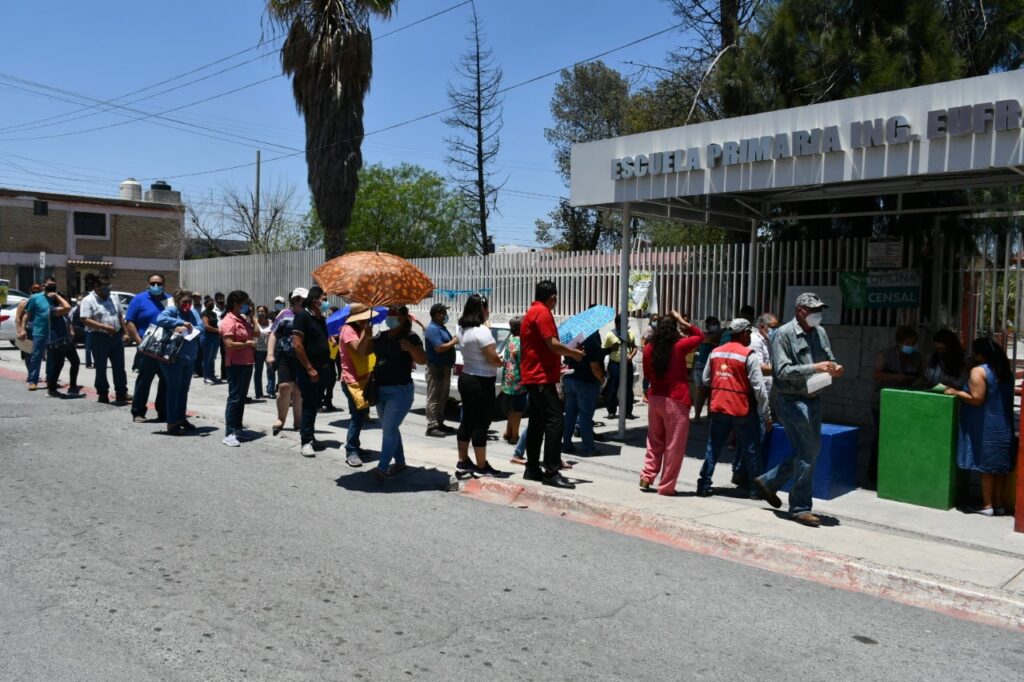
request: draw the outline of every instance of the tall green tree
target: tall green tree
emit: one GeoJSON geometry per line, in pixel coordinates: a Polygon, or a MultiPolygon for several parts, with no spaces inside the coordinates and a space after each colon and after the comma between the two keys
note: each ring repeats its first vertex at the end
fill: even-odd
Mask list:
{"type": "Polygon", "coordinates": [[[389,18],[398,0],[267,0],[267,13],[272,25],[288,32],[281,49],[282,71],[291,76],[296,107],[305,120],[308,179],[313,200],[324,227],[326,257],[332,258],[345,252],[346,238],[358,186],[358,173],[362,166],[363,104],[372,76],[372,38],[369,24],[371,17],[389,18]]]}
{"type": "MultiPolygon", "coordinates": [[[[545,138],[554,146],[554,155],[559,172],[567,187],[569,182],[571,148],[573,144],[615,137],[625,132],[624,125],[629,102],[629,82],[618,72],[599,60],[563,70],[555,87],[550,106],[554,126],[545,129],[545,138]]],[[[614,245],[618,238],[618,233],[609,229],[609,214],[585,209],[573,208],[564,200],[550,212],[547,220],[536,220],[536,238],[541,242],[569,250],[590,250],[614,245]]]]}
{"type": "MultiPolygon", "coordinates": [[[[448,186],[445,179],[439,174],[416,165],[404,164],[391,168],[378,164],[365,166],[360,172],[359,187],[348,233],[348,251],[382,251],[408,258],[463,255],[474,250],[475,236],[471,209],[457,191],[448,186]]],[[[323,238],[323,229],[318,219],[315,207],[311,207],[306,229],[308,245],[314,245],[323,238]]]]}

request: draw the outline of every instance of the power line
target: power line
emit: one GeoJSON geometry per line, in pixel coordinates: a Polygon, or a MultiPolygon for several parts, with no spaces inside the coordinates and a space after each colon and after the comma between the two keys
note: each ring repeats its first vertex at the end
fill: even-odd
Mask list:
{"type": "MultiPolygon", "coordinates": [[[[107,100],[98,100],[93,104],[71,111],[32,121],[1,128],[0,132],[23,132],[40,127],[47,127],[101,113],[119,107],[116,103],[129,97],[153,89],[207,69],[268,45],[285,36],[285,32],[261,41],[254,45],[213,61],[155,83],[107,100]],[[106,105],[112,105],[107,110],[73,118],[68,117],[106,105]],[[45,126],[37,125],[63,118],[68,120],[50,123],[45,126]]],[[[194,80],[127,103],[131,104],[158,96],[208,79],[264,58],[272,53],[267,53],[194,80]]],[[[374,41],[382,39],[443,15],[470,3],[473,0],[465,0],[403,26],[375,37],[374,41]]],[[[277,74],[277,78],[284,74],[277,74]]]]}
{"type": "MultiPolygon", "coordinates": [[[[567,66],[555,69],[504,88],[498,92],[503,93],[511,91],[559,73],[564,70],[595,60],[670,32],[682,27],[684,23],[679,23],[587,58],[575,62],[567,66]]],[[[373,135],[378,134],[402,127],[452,111],[455,107],[451,106],[362,134],[362,139],[373,135]]],[[[219,173],[253,166],[255,162],[247,162],[219,168],[180,174],[163,176],[168,179],[174,179],[219,173]]],[[[308,149],[265,159],[262,163],[269,163],[297,156],[304,153],[308,153],[308,149]]],[[[355,137],[321,146],[315,149],[324,149],[350,142],[361,138],[355,137]]]]}

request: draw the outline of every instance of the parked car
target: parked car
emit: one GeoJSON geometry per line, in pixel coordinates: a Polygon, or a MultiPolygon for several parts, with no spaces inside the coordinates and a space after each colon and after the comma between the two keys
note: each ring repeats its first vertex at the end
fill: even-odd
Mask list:
{"type": "MultiPolygon", "coordinates": [[[[496,343],[496,351],[501,358],[511,335],[511,331],[508,323],[492,323],[491,331],[496,343]]],[[[458,377],[462,373],[463,363],[461,352],[456,349],[456,363],[452,375],[449,401],[456,404],[461,402],[461,397],[458,390],[458,377]]],[[[425,367],[418,366],[412,377],[414,382],[415,392],[421,395],[427,395],[425,367]]],[[[503,376],[503,368],[498,368],[496,387],[496,394],[500,392],[503,376]]]]}
{"type": "Polygon", "coordinates": [[[16,318],[15,320],[16,309],[20,302],[28,298],[15,294],[9,293],[7,300],[0,310],[0,340],[4,340],[9,341],[12,346],[16,346],[16,318]]]}

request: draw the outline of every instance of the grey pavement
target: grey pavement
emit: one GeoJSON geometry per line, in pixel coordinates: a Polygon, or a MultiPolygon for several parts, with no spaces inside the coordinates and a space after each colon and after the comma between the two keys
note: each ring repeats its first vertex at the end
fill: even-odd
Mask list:
{"type": "MultiPolygon", "coordinates": [[[[516,509],[489,505],[441,491],[448,473],[431,469],[412,471],[385,488],[370,481],[366,470],[351,470],[333,453],[303,460],[288,439],[264,437],[235,450],[220,445],[220,423],[199,418],[205,435],[177,438],[160,435],[158,424],[132,424],[126,407],[101,406],[91,399],[53,400],[0,377],[0,549],[0,680],[281,679],[863,679],[1019,679],[1024,653],[1019,634],[763,571],[516,509]]],[[[409,438],[410,457],[420,439],[409,438]]]]}

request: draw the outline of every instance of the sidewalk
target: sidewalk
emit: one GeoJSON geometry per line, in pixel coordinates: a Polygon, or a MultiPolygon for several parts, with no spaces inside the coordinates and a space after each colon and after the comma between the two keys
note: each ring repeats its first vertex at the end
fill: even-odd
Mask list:
{"type": "MultiPolygon", "coordinates": [[[[873,492],[857,490],[829,501],[815,500],[815,513],[824,516],[828,525],[814,530],[791,522],[762,502],[729,496],[731,467],[719,464],[715,477],[716,496],[705,498],[694,496],[706,429],[699,424],[691,427],[690,448],[679,479],[679,495],[673,498],[640,491],[637,484],[645,450],[639,444],[646,427],[646,409],[637,404],[638,419],[629,423],[628,443],[599,443],[600,455],[590,458],[564,457],[577,463],[569,475],[578,484],[575,491],[562,492],[523,480],[521,467],[509,463],[513,448],[500,440],[489,444],[489,460],[497,469],[510,473],[509,477],[463,481],[463,493],[486,501],[529,508],[669,544],[818,581],[1024,631],[1024,534],[1013,533],[1013,517],[992,518],[926,508],[879,499],[873,492]]],[[[402,428],[408,463],[453,472],[457,459],[455,438],[426,438],[422,396],[418,397],[402,428]]],[[[298,433],[286,429],[276,439],[268,436],[276,410],[271,400],[245,406],[245,427],[268,435],[239,449],[242,454],[266,447],[298,456],[298,433]]],[[[226,385],[205,386],[200,379],[191,384],[189,411],[218,427],[222,424],[226,385]]],[[[340,446],[348,420],[346,412],[319,415],[317,425],[318,438],[340,446]]],[[[0,381],[24,381],[24,370],[14,349],[0,350],[0,381]]],[[[350,472],[341,449],[329,448],[316,456],[337,463],[339,476],[350,472]]],[[[379,452],[380,432],[375,422],[363,435],[364,449],[379,452]]],[[[90,387],[94,373],[83,365],[79,383],[90,387]]],[[[28,400],[47,400],[45,391],[24,394],[28,400]]],[[[159,428],[156,424],[139,425],[141,434],[159,428]]],[[[608,424],[597,431],[611,435],[616,425],[608,424]]],[[[113,418],[130,419],[127,407],[113,418]]],[[[219,431],[207,446],[219,447],[219,431]]],[[[494,424],[499,436],[505,424],[494,424]]],[[[85,399],[96,400],[90,389],[85,399]]],[[[129,391],[135,379],[129,374],[129,391]]]]}

